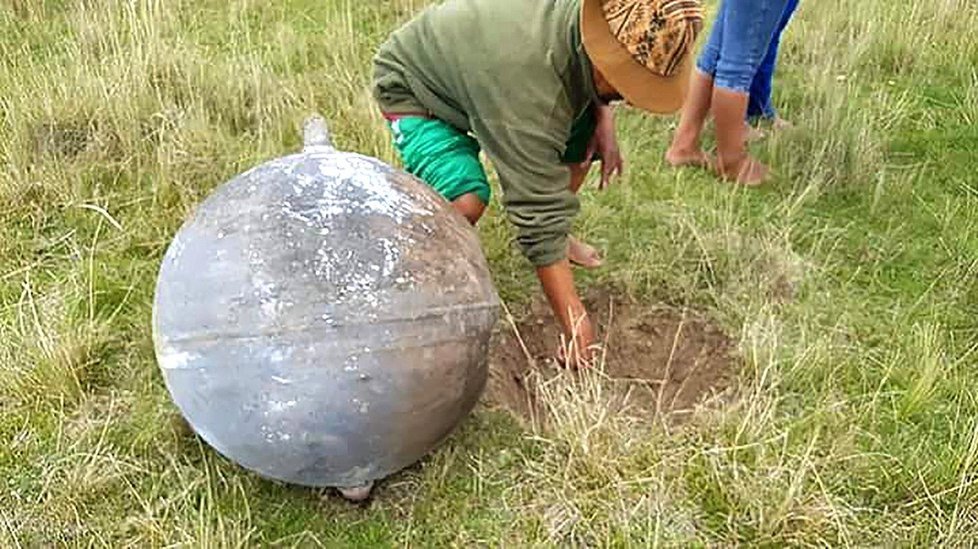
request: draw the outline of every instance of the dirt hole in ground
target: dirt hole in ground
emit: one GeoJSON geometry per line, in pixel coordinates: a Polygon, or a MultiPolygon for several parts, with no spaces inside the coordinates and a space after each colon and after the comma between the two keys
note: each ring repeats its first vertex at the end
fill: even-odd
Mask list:
{"type": "MultiPolygon", "coordinates": [[[[679,418],[704,400],[726,396],[737,371],[739,363],[734,342],[716,325],[701,315],[666,307],[649,307],[608,289],[595,289],[584,295],[584,301],[604,343],[605,357],[601,379],[610,404],[640,417],[651,417],[660,412],[679,418]]],[[[504,318],[494,338],[490,355],[490,376],[485,402],[491,407],[505,409],[524,419],[547,422],[546,406],[537,393],[541,384],[560,375],[563,371],[553,357],[560,344],[560,332],[545,301],[539,300],[532,304],[526,314],[515,320],[515,328],[504,318]]]]}

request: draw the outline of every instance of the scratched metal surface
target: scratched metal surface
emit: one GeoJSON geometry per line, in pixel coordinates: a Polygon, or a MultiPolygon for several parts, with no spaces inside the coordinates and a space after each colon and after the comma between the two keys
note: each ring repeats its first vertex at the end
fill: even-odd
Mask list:
{"type": "Polygon", "coordinates": [[[445,438],[475,405],[486,383],[488,342],[498,314],[498,300],[476,233],[449,205],[421,182],[374,159],[333,149],[322,125],[308,124],[304,152],[263,164],[231,180],[206,200],[179,232],[165,255],[157,285],[153,319],[157,358],[171,396],[194,429],[220,453],[267,478],[309,486],[356,486],[384,477],[415,462],[445,438]]]}

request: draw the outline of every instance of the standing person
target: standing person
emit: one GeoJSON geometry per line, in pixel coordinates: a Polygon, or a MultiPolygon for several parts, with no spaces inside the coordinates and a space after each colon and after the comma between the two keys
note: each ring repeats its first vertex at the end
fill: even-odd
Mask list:
{"type": "Polygon", "coordinates": [[[747,135],[745,121],[747,116],[750,89],[768,50],[789,0],[723,0],[706,47],[699,58],[693,80],[673,142],[666,155],[667,162],[676,167],[688,165],[713,168],[723,178],[747,185],[758,185],[764,181],[769,172],[767,167],[749,155],[746,145],[747,135]],[[702,150],[700,139],[706,118],[712,112],[715,121],[717,148],[717,158],[713,159],[702,150]]]}
{"type": "Polygon", "coordinates": [[[790,126],[790,124],[779,116],[773,104],[772,98],[773,80],[779,53],[781,38],[785,29],[796,11],[800,0],[788,0],[777,29],[769,45],[767,53],[758,69],[750,89],[747,115],[748,121],[762,121],[770,123],[775,130],[790,126]]]}
{"type": "Polygon", "coordinates": [[[481,218],[490,197],[490,187],[478,155],[484,149],[499,175],[505,212],[518,231],[517,240],[535,272],[570,344],[569,364],[587,365],[597,338],[574,284],[571,261],[590,262],[588,255],[568,236],[579,206],[576,194],[586,177],[594,152],[602,158],[602,189],[622,166],[609,104],[622,99],[651,113],[673,113],[681,107],[688,86],[693,47],[703,19],[699,0],[450,0],[427,10],[392,35],[375,57],[374,96],[393,131],[395,145],[407,170],[432,186],[474,225],[481,218]]]}

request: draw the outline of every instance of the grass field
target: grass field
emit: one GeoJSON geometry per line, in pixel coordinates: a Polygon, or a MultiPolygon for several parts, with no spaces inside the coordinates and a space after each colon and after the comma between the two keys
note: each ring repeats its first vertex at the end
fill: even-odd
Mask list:
{"type": "MultiPolygon", "coordinates": [[[[619,129],[629,165],[622,184],[605,193],[586,192],[577,232],[606,249],[608,267],[582,277],[584,285],[610,287],[650,304],[694,309],[714,319],[737,341],[743,362],[732,403],[704,407],[680,425],[606,413],[593,378],[545,402],[562,418],[546,431],[527,430],[505,413],[481,409],[430,459],[384,483],[370,507],[352,507],[332,495],[265,482],[218,456],[183,427],[155,366],[149,322],[155,276],[164,250],[184,219],[215,186],[262,160],[296,150],[301,120],[312,110],[325,113],[342,148],[395,160],[368,93],[369,56],[390,30],[426,4],[419,0],[105,0],[7,0],[0,7],[0,546],[144,546],[475,546],[899,545],[960,546],[978,544],[978,44],[978,7],[973,0],[806,1],[787,34],[776,92],[784,115],[798,126],[754,147],[779,173],[767,187],[749,191],[718,183],[703,173],[665,170],[662,157],[675,120],[622,112],[619,129]]],[[[517,314],[537,292],[532,273],[511,243],[511,232],[496,204],[481,229],[500,293],[517,314]]]]}

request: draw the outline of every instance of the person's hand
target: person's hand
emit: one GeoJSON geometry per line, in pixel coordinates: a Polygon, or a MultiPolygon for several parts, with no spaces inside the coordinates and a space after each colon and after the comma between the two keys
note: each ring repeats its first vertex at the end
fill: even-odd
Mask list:
{"type": "Polygon", "coordinates": [[[583,370],[598,366],[602,358],[603,350],[601,345],[596,343],[585,346],[584,342],[579,339],[573,345],[569,345],[563,340],[555,353],[556,362],[563,368],[569,368],[577,370],[583,370]]]}
{"type": "Polygon", "coordinates": [[[581,309],[580,316],[571,316],[568,320],[571,324],[569,330],[564,332],[555,356],[557,361],[561,367],[579,370],[588,369],[598,365],[602,355],[602,347],[596,340],[594,328],[586,311],[581,309]]]}
{"type": "Polygon", "coordinates": [[[557,354],[557,360],[566,366],[581,368],[590,367],[601,354],[594,351],[596,339],[594,328],[584,306],[579,297],[575,288],[572,269],[569,262],[565,259],[551,265],[537,268],[537,274],[556,318],[560,324],[564,337],[557,354]]]}
{"type": "Polygon", "coordinates": [[[599,189],[604,191],[610,184],[613,177],[622,175],[624,168],[624,160],[619,148],[616,135],[613,109],[609,106],[599,106],[596,113],[597,123],[594,135],[589,143],[582,167],[589,168],[595,153],[600,155],[602,164],[601,177],[599,189]]]}

